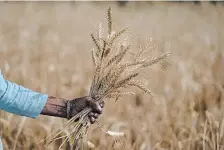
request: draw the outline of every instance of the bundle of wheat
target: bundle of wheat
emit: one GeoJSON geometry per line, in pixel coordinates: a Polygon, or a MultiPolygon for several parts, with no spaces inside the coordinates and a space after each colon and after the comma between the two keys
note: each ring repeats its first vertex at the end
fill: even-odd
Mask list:
{"type": "MultiPolygon", "coordinates": [[[[124,28],[117,32],[113,31],[112,19],[111,14],[111,8],[109,8],[107,12],[108,28],[108,35],[104,38],[99,28],[97,38],[94,34],[90,34],[95,45],[96,49],[92,49],[92,57],[94,69],[94,74],[90,91],[89,96],[95,99],[99,103],[106,99],[111,98],[116,100],[125,95],[129,95],[134,93],[130,92],[127,92],[123,90],[129,87],[136,87],[149,94],[152,95],[152,92],[144,86],[144,83],[139,80],[134,80],[140,74],[138,70],[147,67],[157,63],[166,58],[170,55],[170,52],[163,53],[158,56],[151,59],[143,58],[144,55],[147,49],[143,49],[137,53],[131,61],[125,61],[124,57],[131,53],[129,53],[131,49],[131,45],[123,39],[120,39],[123,34],[127,31],[127,28],[124,28]]],[[[67,122],[63,128],[56,131],[46,138],[51,138],[51,141],[61,138],[65,138],[61,146],[66,142],[70,142],[71,149],[78,149],[84,136],[86,135],[91,124],[88,115],[91,111],[91,108],[86,108],[67,122]],[[70,133],[67,133],[65,136],[57,137],[62,133],[69,128],[70,133]],[[79,118],[78,122],[74,122],[78,118],[79,118]]],[[[109,131],[104,132],[112,136],[123,135],[123,133],[116,133],[109,131]]]]}

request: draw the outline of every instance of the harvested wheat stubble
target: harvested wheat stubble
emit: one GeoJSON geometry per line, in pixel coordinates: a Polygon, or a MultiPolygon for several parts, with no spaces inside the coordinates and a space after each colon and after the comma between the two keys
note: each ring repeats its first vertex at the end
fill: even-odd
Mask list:
{"type": "MultiPolygon", "coordinates": [[[[144,86],[144,82],[136,79],[140,74],[140,69],[159,63],[170,55],[170,52],[162,53],[156,57],[150,58],[144,58],[144,54],[150,49],[144,48],[134,56],[133,60],[126,60],[125,57],[131,54],[131,44],[127,42],[125,38],[122,38],[122,35],[129,29],[126,27],[117,32],[113,31],[113,25],[111,8],[109,8],[107,12],[108,29],[108,33],[106,37],[103,37],[101,28],[99,28],[97,33],[97,37],[93,34],[90,35],[96,47],[92,49],[92,55],[93,67],[94,73],[89,95],[93,98],[99,103],[107,99],[113,99],[118,100],[122,96],[127,95],[131,95],[134,93],[125,91],[123,90],[132,87],[136,87],[145,92],[153,96],[152,92],[144,86]]],[[[64,142],[69,142],[71,149],[79,149],[83,140],[84,136],[87,135],[90,125],[90,121],[87,114],[91,112],[91,108],[86,108],[68,121],[64,126],[51,134],[46,139],[50,140],[49,143],[55,140],[60,139],[65,139],[60,146],[59,149],[66,143],[64,142]],[[67,134],[65,136],[57,137],[64,132],[67,134]],[[78,122],[73,122],[78,118],[79,118],[78,122]],[[69,131],[69,133],[65,132],[67,130],[69,131]]],[[[107,134],[113,136],[121,136],[125,133],[118,133],[110,131],[104,131],[101,127],[97,121],[100,128],[107,134]]],[[[92,142],[90,145],[93,147],[92,142]]],[[[89,142],[85,142],[89,145],[89,142]]]]}

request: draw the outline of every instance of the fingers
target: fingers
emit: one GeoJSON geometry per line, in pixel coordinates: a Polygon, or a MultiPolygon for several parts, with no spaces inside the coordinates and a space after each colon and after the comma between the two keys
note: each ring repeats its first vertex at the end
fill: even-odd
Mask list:
{"type": "Polygon", "coordinates": [[[91,124],[94,124],[98,118],[100,114],[102,114],[105,103],[103,102],[105,101],[97,102],[93,99],[90,97],[88,97],[87,100],[87,105],[91,107],[92,108],[92,112],[89,113],[89,116],[88,114],[91,124]]]}
{"type": "Polygon", "coordinates": [[[95,118],[96,120],[99,116],[99,114],[91,112],[90,111],[89,116],[95,118]]]}
{"type": "Polygon", "coordinates": [[[90,121],[92,124],[95,123],[99,116],[99,114],[91,112],[90,112],[88,116],[89,116],[90,120],[90,121]]]}
{"type": "Polygon", "coordinates": [[[99,103],[100,107],[103,108],[104,108],[105,102],[103,101],[99,103]]]}
{"type": "Polygon", "coordinates": [[[88,104],[93,110],[93,112],[100,114],[102,114],[103,109],[105,104],[104,101],[100,102],[101,103],[97,102],[93,102],[95,101],[93,100],[88,99],[88,104]]]}
{"type": "Polygon", "coordinates": [[[96,119],[92,117],[90,117],[90,123],[93,124],[96,122],[96,119]]]}

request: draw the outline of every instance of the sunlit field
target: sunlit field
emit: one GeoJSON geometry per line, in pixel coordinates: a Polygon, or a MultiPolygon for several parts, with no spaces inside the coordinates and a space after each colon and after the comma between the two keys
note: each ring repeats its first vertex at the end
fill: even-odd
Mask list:
{"type": "MultiPolygon", "coordinates": [[[[127,26],[131,29],[129,33],[134,50],[138,51],[140,43],[152,39],[158,39],[162,43],[157,43],[159,51],[172,51],[169,68],[164,71],[158,67],[153,67],[146,70],[148,78],[148,88],[156,94],[154,98],[136,89],[136,95],[124,97],[115,102],[109,99],[106,103],[103,115],[98,120],[103,129],[126,133],[124,137],[117,138],[106,135],[96,124],[90,127],[88,138],[95,146],[94,150],[121,150],[125,149],[132,150],[224,150],[224,144],[224,28],[224,5],[204,2],[197,4],[190,2],[185,3],[171,2],[129,2],[124,6],[120,6],[115,2],[43,2],[39,3],[23,2],[1,2],[0,9],[0,67],[5,78],[31,89],[49,95],[70,99],[82,96],[88,95],[90,85],[92,80],[93,70],[91,56],[91,50],[94,46],[89,33],[94,32],[102,21],[106,33],[106,10],[111,5],[115,30],[127,26]]],[[[26,118],[0,111],[0,135],[2,139],[4,150],[56,150],[63,140],[58,140],[49,145],[40,142],[53,131],[66,123],[66,119],[43,116],[34,119],[26,118]]],[[[66,145],[62,149],[69,149],[66,145]]]]}

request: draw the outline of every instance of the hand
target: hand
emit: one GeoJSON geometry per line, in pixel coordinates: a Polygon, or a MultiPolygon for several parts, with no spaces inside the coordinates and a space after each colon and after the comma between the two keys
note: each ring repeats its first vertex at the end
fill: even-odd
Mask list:
{"type": "Polygon", "coordinates": [[[88,107],[92,108],[92,111],[88,114],[90,121],[92,124],[95,123],[96,120],[102,112],[104,107],[104,102],[100,103],[100,104],[90,97],[86,96],[86,97],[77,98],[73,100],[69,101],[68,100],[67,106],[68,104],[67,110],[68,108],[68,119],[72,118],[74,116],[80,112],[84,109],[88,107]]]}

